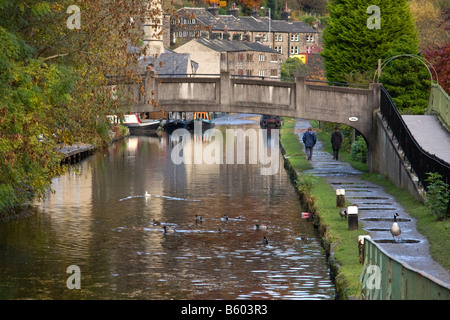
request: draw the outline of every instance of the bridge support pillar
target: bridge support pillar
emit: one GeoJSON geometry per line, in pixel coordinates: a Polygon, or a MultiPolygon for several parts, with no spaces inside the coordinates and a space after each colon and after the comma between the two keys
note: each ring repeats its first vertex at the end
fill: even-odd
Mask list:
{"type": "Polygon", "coordinates": [[[233,91],[233,90],[231,82],[231,77],[230,72],[226,71],[222,71],[220,74],[220,104],[224,106],[227,106],[229,109],[232,103],[233,91]]]}
{"type": "Polygon", "coordinates": [[[306,87],[305,77],[303,76],[296,76],[295,79],[295,91],[295,109],[302,114],[304,114],[306,106],[305,107],[306,87]]]}

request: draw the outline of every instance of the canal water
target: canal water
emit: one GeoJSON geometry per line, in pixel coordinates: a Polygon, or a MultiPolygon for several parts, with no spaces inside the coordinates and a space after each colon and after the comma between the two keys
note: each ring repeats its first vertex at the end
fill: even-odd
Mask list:
{"type": "MultiPolygon", "coordinates": [[[[284,169],[281,153],[279,157],[279,171],[274,175],[261,175],[261,164],[206,164],[174,164],[172,150],[179,143],[164,133],[160,136],[132,136],[109,147],[107,151],[99,152],[76,165],[70,173],[53,180],[52,191],[42,203],[36,203],[36,213],[27,218],[0,224],[0,299],[334,299],[335,289],[330,277],[327,264],[311,222],[302,219],[297,195],[284,169]],[[174,233],[163,233],[163,226],[176,229],[174,233]],[[265,225],[268,229],[256,230],[255,224],[265,225]],[[195,222],[195,215],[201,215],[203,222],[195,222]],[[270,241],[267,245],[262,242],[264,236],[270,241]]],[[[223,132],[227,129],[259,130],[258,118],[235,115],[217,119],[216,129],[223,132]]],[[[192,138],[191,143],[207,147],[211,142],[211,138],[192,138]]],[[[182,153],[189,155],[188,143],[182,153]]]]}

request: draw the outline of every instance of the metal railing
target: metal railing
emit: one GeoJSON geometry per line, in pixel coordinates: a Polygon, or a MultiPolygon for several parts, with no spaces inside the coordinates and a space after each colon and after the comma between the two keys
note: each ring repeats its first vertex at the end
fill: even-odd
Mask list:
{"type": "MultiPolygon", "coordinates": [[[[442,160],[422,149],[413,137],[404,121],[394,104],[389,94],[384,87],[381,87],[380,108],[382,114],[388,124],[399,144],[399,148],[403,151],[413,170],[417,176],[421,185],[426,189],[429,184],[426,180],[428,178],[427,173],[432,172],[439,173],[446,184],[450,184],[450,165],[442,160]]],[[[450,216],[450,200],[449,198],[447,209],[447,216],[450,216]]]]}
{"type": "Polygon", "coordinates": [[[371,300],[450,300],[450,288],[446,284],[426,273],[415,269],[405,263],[400,262],[390,256],[371,239],[364,239],[363,252],[364,262],[364,266],[359,280],[361,284],[361,294],[363,299],[371,300]]]}

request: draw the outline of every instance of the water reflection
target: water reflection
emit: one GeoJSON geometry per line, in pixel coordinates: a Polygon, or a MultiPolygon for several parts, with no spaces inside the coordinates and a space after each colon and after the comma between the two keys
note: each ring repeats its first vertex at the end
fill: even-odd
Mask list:
{"type": "MultiPolygon", "coordinates": [[[[207,164],[183,163],[176,166],[172,161],[171,154],[175,144],[168,135],[132,137],[111,146],[106,153],[98,153],[77,166],[77,170],[55,180],[52,186],[54,190],[38,208],[38,214],[22,221],[0,225],[0,298],[105,299],[333,299],[334,291],[325,260],[311,224],[301,219],[297,196],[279,160],[280,167],[276,175],[260,175],[261,164],[207,164]],[[69,265],[78,265],[81,270],[81,290],[70,290],[65,286],[68,275],[66,270],[69,265]],[[164,234],[162,226],[175,227],[176,233],[164,234]],[[268,225],[268,230],[254,230],[257,223],[268,225]],[[270,240],[268,246],[261,243],[264,235],[270,240]],[[195,221],[195,214],[202,216],[203,222],[195,221]],[[222,219],[225,214],[229,216],[228,220],[222,219]]],[[[190,142],[207,146],[213,139],[197,137],[190,142]]],[[[222,132],[233,127],[225,123],[215,127],[222,132]]],[[[254,124],[242,124],[242,129],[259,128],[254,124]]]]}

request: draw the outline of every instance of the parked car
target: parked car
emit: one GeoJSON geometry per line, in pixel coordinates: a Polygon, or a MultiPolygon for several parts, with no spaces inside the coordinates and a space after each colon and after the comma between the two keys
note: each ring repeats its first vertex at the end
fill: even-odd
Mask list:
{"type": "Polygon", "coordinates": [[[280,128],[282,124],[282,120],[279,116],[267,115],[262,115],[260,119],[260,126],[263,128],[268,128],[266,127],[275,128],[280,128]]]}

